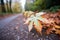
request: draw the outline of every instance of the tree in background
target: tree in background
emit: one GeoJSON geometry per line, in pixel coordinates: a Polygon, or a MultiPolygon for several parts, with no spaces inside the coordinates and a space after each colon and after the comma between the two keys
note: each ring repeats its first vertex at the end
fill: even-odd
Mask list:
{"type": "Polygon", "coordinates": [[[1,8],[2,12],[6,12],[4,2],[4,0],[0,0],[1,2],[1,8]]]}
{"type": "Polygon", "coordinates": [[[12,9],[13,12],[18,12],[18,13],[22,11],[21,3],[20,3],[16,1],[13,6],[12,9]]]}
{"type": "Polygon", "coordinates": [[[12,0],[9,1],[10,8],[10,12],[12,12],[11,6],[12,2],[12,0]]]}
{"type": "Polygon", "coordinates": [[[12,2],[12,0],[6,0],[5,7],[7,12],[12,12],[11,6],[12,2]]]}
{"type": "Polygon", "coordinates": [[[11,7],[12,0],[5,0],[7,2],[3,2],[5,1],[3,0],[0,0],[0,8],[1,12],[12,12],[11,7]]]}
{"type": "Polygon", "coordinates": [[[6,13],[4,12],[8,13],[15,12],[13,13],[17,12],[21,12],[22,10],[21,3],[18,3],[20,2],[15,0],[16,2],[11,1],[13,0],[0,0],[0,12],[2,12],[6,13]]]}
{"type": "Polygon", "coordinates": [[[11,11],[9,9],[9,2],[10,1],[6,0],[5,6],[6,12],[7,12],[11,11]]]}

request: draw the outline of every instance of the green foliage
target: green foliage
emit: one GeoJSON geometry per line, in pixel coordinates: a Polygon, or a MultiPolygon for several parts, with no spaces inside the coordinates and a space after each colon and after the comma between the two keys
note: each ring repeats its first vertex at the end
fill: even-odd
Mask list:
{"type": "Polygon", "coordinates": [[[54,1],[51,0],[45,0],[45,8],[48,9],[52,6],[52,2],[54,1]]]}
{"type": "Polygon", "coordinates": [[[36,0],[36,2],[34,4],[38,6],[44,3],[42,2],[45,0],[36,0]]]}
{"type": "Polygon", "coordinates": [[[27,9],[32,10],[32,11],[39,10],[39,11],[43,9],[45,9],[45,3],[44,5],[45,1],[46,0],[37,0],[33,3],[28,3],[30,4],[27,3],[26,5],[27,9]],[[27,6],[27,4],[28,4],[28,5],[27,6]]]}
{"type": "Polygon", "coordinates": [[[26,3],[25,10],[32,10],[33,4],[31,3],[26,3]]]}
{"type": "Polygon", "coordinates": [[[51,7],[50,10],[52,12],[57,12],[60,8],[60,6],[53,6],[55,7],[51,7]]]}
{"type": "MultiPolygon", "coordinates": [[[[34,3],[31,4],[31,3],[29,4],[27,3],[28,5],[25,7],[28,8],[26,10],[28,9],[28,10],[32,10],[33,12],[35,10],[41,11],[41,10],[47,10],[47,9],[53,10],[51,7],[54,7],[55,8],[54,6],[60,5],[60,3],[59,0],[36,0],[34,3]]],[[[58,8],[58,7],[57,7],[58,8]]],[[[55,10],[55,9],[54,10],[55,10]]]]}

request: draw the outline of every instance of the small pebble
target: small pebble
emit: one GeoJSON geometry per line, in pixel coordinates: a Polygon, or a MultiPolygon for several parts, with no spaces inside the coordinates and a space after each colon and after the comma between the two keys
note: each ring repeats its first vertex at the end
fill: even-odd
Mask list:
{"type": "Polygon", "coordinates": [[[41,39],[36,39],[39,40],[41,39]]]}

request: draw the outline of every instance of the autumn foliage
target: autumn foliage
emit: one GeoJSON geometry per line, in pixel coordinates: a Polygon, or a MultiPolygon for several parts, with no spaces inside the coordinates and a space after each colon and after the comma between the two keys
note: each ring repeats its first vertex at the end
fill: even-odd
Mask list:
{"type": "Polygon", "coordinates": [[[48,34],[52,32],[52,34],[54,30],[54,33],[59,34],[60,34],[60,12],[53,13],[49,12],[51,13],[48,13],[41,16],[45,18],[50,22],[47,24],[42,22],[43,25],[41,26],[48,27],[46,30],[47,35],[48,34]]]}
{"type": "MultiPolygon", "coordinates": [[[[47,34],[53,33],[60,34],[60,12],[53,13],[51,12],[46,13],[48,12],[44,13],[46,14],[40,15],[40,17],[36,15],[36,16],[30,18],[30,19],[32,18],[32,20],[28,21],[30,20],[25,20],[27,21],[24,23],[29,24],[30,24],[28,27],[30,32],[34,26],[35,30],[36,28],[37,33],[43,34],[42,33],[42,29],[46,29],[45,32],[47,34]],[[41,17],[42,17],[42,18],[41,19],[41,17]],[[40,18],[40,19],[39,20],[39,18],[40,18]],[[32,25],[33,25],[33,26],[32,27],[32,25]]],[[[29,18],[28,18],[28,19],[29,19],[29,18]]]]}

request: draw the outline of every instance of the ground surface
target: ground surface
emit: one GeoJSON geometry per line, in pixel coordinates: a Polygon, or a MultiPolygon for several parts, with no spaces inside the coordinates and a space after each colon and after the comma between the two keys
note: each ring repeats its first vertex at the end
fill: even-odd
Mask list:
{"type": "MultiPolygon", "coordinates": [[[[0,21],[0,40],[43,40],[42,37],[37,37],[39,36],[35,34],[34,36],[34,33],[30,32],[29,34],[27,25],[24,24],[24,18],[22,14],[18,14],[16,15],[5,18],[1,20],[0,21]]],[[[55,34],[52,38],[54,39],[51,39],[51,37],[48,39],[48,36],[46,36],[45,40],[58,40],[60,40],[56,38],[56,36],[55,34]],[[53,38],[53,37],[54,37],[55,38],[53,38]]],[[[52,35],[53,35],[53,34],[52,33],[52,35]]],[[[57,35],[57,37],[58,37],[58,36],[57,35]]],[[[44,38],[44,37],[43,36],[43,38],[44,38]]]]}

